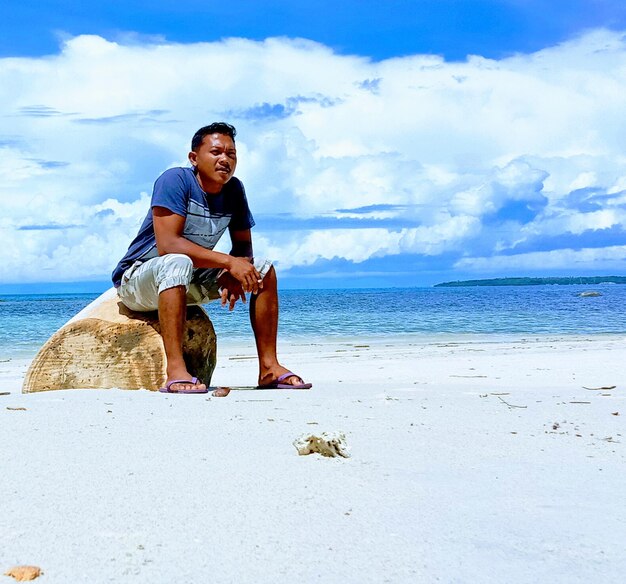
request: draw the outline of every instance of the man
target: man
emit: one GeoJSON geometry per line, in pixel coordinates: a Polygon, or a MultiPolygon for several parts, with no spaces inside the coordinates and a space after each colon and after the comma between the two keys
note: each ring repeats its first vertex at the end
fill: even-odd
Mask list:
{"type": "Polygon", "coordinates": [[[161,391],[173,393],[207,393],[207,386],[187,370],[183,357],[183,337],[187,304],[201,304],[221,296],[221,304],[232,310],[238,300],[246,301],[245,293],[250,293],[250,317],[259,359],[258,387],[308,389],[310,385],[278,363],[276,351],[278,312],[277,281],[273,266],[268,262],[253,260],[251,232],[254,223],[241,182],[233,176],[236,166],[235,127],[220,121],[202,128],[194,135],[188,157],[192,168],[172,168],[163,173],[155,182],[150,209],[136,237],[113,273],[113,281],[122,302],[131,310],[142,311],[158,310],[167,363],[167,382],[161,391]],[[214,247],[227,228],[232,242],[231,254],[214,251],[214,247]]]}

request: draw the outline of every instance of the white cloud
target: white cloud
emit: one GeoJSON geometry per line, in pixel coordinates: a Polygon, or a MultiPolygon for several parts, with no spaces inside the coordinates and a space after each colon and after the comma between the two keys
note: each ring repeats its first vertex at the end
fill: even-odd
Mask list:
{"type": "Polygon", "coordinates": [[[273,259],[282,269],[300,265],[310,265],[319,260],[345,259],[355,263],[360,263],[373,257],[379,257],[404,253],[415,253],[432,256],[451,249],[458,249],[464,237],[476,233],[479,223],[475,218],[461,217],[447,217],[437,224],[429,227],[406,228],[398,230],[390,230],[381,228],[318,230],[301,233],[297,238],[279,235],[274,241],[264,236],[259,237],[256,247],[258,255],[273,259]]]}
{"type": "Polygon", "coordinates": [[[458,261],[455,267],[464,270],[468,270],[480,273],[498,273],[509,274],[513,272],[532,273],[542,270],[566,270],[570,269],[579,270],[616,270],[623,271],[623,266],[626,261],[626,246],[609,246],[602,248],[586,248],[578,250],[568,249],[561,249],[542,252],[534,252],[509,256],[503,255],[491,257],[464,258],[458,261]]]}
{"type": "MultiPolygon", "coordinates": [[[[239,127],[240,177],[244,180],[255,215],[290,213],[314,221],[317,216],[365,217],[389,222],[356,228],[256,232],[257,248],[286,268],[336,258],[362,263],[369,258],[402,254],[436,255],[450,252],[466,256],[463,269],[498,268],[500,259],[488,260],[485,245],[493,252],[547,236],[581,234],[587,230],[624,227],[626,168],[622,142],[626,131],[626,42],[622,34],[600,30],[558,46],[497,61],[476,57],[450,64],[437,57],[418,55],[377,62],[334,54],[329,48],[307,41],[281,38],[258,42],[241,39],[183,45],[161,42],[120,44],[90,35],[69,39],[56,56],[0,59],[0,110],[4,116],[0,137],[0,232],[5,243],[0,250],[0,282],[106,278],[134,234],[147,209],[146,195],[157,175],[167,167],[185,163],[190,135],[202,124],[226,117],[239,127]],[[578,189],[593,189],[615,197],[596,197],[588,209],[571,194],[578,189]],[[536,218],[520,221],[497,213],[517,213],[515,205],[533,207],[536,218]],[[360,207],[390,205],[364,215],[360,207]]],[[[586,263],[602,262],[602,249],[596,249],[586,263]]],[[[573,257],[565,250],[552,252],[565,260],[573,257]]]]}

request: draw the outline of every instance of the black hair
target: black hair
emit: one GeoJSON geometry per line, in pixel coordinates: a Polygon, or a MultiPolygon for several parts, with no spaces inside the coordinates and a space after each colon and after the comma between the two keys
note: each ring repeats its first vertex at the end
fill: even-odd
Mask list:
{"type": "Polygon", "coordinates": [[[229,136],[235,142],[236,131],[235,127],[230,124],[223,122],[216,122],[199,129],[193,136],[191,144],[191,150],[196,151],[202,143],[205,136],[216,133],[229,136]]]}

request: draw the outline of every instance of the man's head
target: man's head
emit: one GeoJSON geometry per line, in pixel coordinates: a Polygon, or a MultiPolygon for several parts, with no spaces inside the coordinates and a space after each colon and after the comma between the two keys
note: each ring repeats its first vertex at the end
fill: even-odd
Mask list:
{"type": "Polygon", "coordinates": [[[235,142],[236,132],[237,134],[235,127],[225,122],[216,122],[199,129],[194,135],[191,142],[191,151],[197,151],[197,149],[202,143],[206,135],[207,136],[216,133],[228,136],[232,139],[233,143],[235,142]]]}
{"type": "Polygon", "coordinates": [[[198,130],[192,139],[191,150],[188,155],[201,187],[208,193],[219,193],[223,187],[233,175],[236,167],[237,159],[235,144],[236,129],[231,125],[223,122],[216,122],[198,130]]]}

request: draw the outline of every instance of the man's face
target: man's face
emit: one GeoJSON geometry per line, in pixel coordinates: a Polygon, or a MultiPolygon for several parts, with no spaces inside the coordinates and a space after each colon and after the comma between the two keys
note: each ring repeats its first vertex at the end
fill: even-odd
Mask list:
{"type": "Polygon", "coordinates": [[[202,188],[207,192],[218,193],[233,175],[236,167],[237,159],[235,144],[231,137],[223,134],[216,133],[205,136],[202,143],[198,149],[189,153],[189,159],[197,171],[197,175],[202,188]]]}

